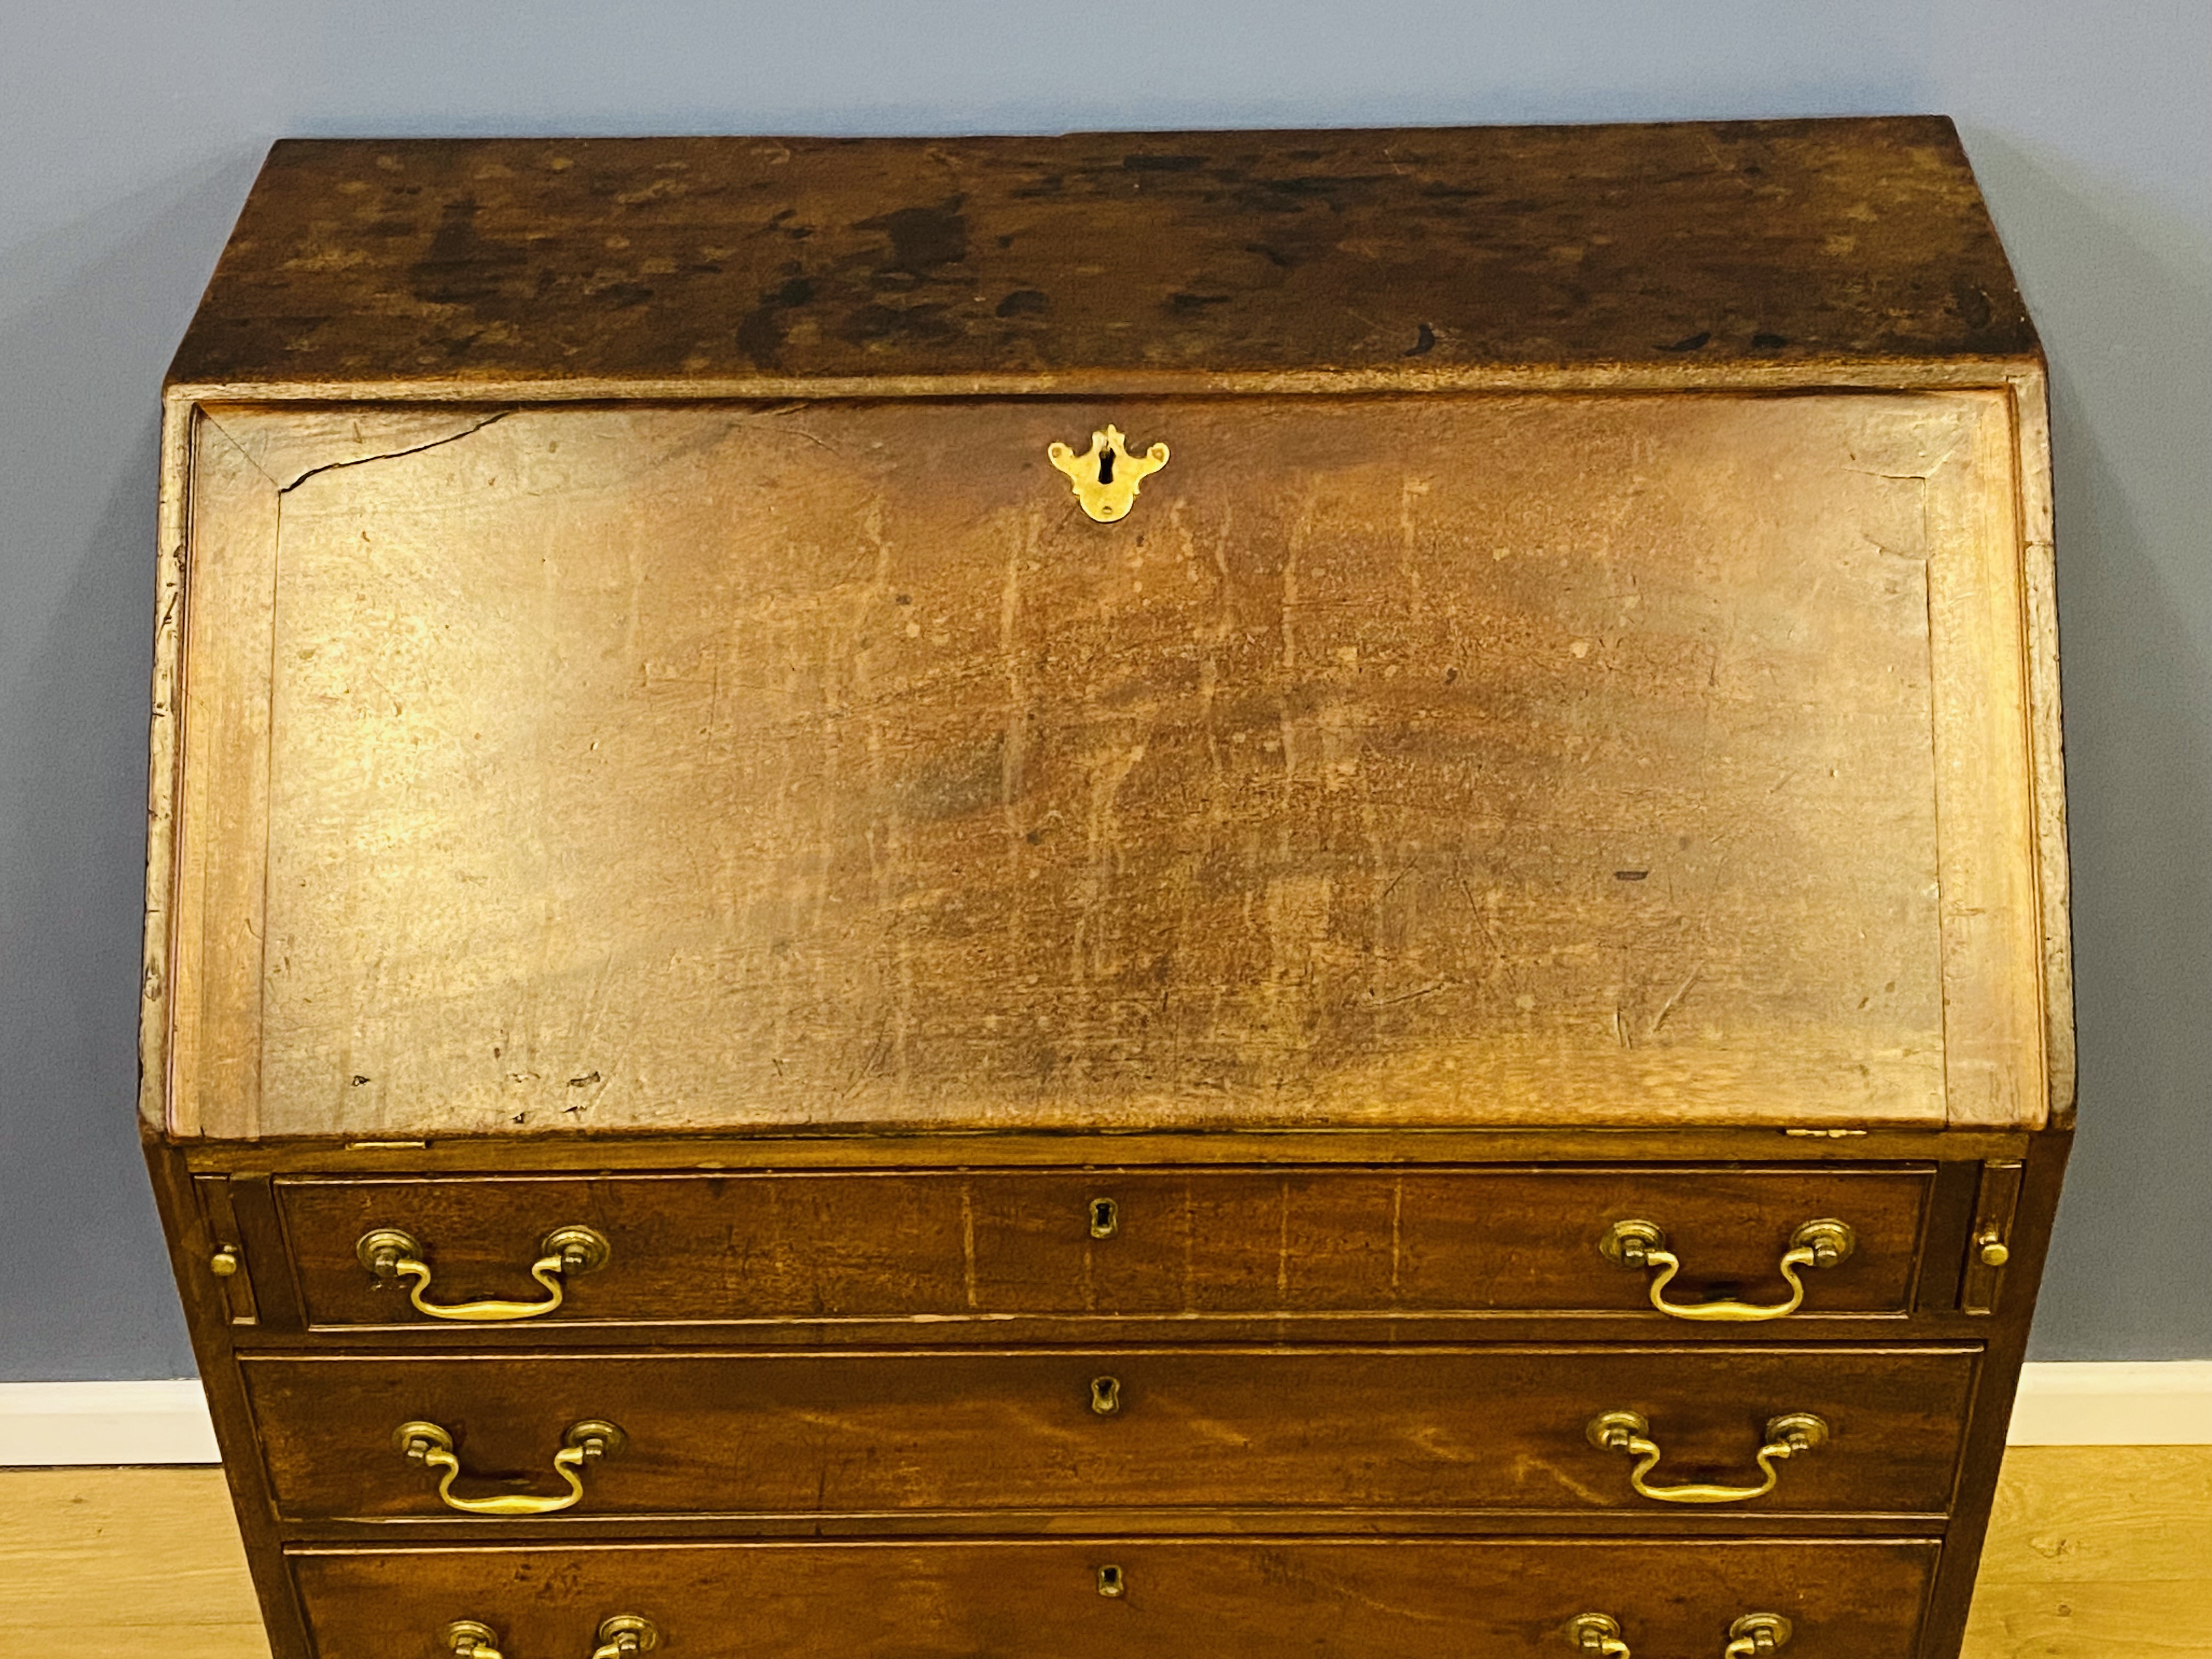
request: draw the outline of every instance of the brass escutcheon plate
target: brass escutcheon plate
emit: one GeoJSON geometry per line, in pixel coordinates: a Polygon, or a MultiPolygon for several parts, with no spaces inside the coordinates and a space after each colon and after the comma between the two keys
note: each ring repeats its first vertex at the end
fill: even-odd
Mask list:
{"type": "Polygon", "coordinates": [[[1109,524],[1127,515],[1145,477],[1164,467],[1170,458],[1169,446],[1157,441],[1140,455],[1129,451],[1125,435],[1112,423],[1094,433],[1090,451],[1080,455],[1066,444],[1055,441],[1048,447],[1048,457],[1054,467],[1066,476],[1085,514],[1095,521],[1109,524]]]}

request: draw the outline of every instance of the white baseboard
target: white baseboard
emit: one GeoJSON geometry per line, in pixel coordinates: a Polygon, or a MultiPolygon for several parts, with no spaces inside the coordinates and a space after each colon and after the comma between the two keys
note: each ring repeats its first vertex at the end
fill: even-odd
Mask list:
{"type": "Polygon", "coordinates": [[[2044,1363],[2025,1365],[2008,1441],[2014,1445],[2067,1445],[2212,1444],[2212,1361],[2044,1363]]]}
{"type": "Polygon", "coordinates": [[[197,1464],[219,1462],[204,1396],[197,1379],[180,1380],[0,1383],[0,1467],[85,1465],[197,1464]]]}
{"type": "MultiPolygon", "coordinates": [[[[95,1465],[206,1464],[219,1461],[204,1397],[196,1380],[0,1384],[0,1468],[95,1465]]],[[[2008,1439],[2014,1445],[2212,1444],[2212,1361],[2042,1364],[2026,1366],[2008,1439]]]]}

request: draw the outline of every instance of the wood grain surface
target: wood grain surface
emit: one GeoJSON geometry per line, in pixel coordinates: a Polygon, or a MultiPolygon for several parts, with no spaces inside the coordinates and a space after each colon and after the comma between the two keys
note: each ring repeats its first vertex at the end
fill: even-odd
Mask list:
{"type": "Polygon", "coordinates": [[[2212,1589],[2212,1447],[2098,1447],[2019,1448],[2007,1455],[1969,1626],[1966,1659],[2204,1659],[2212,1655],[2212,1626],[2204,1616],[2212,1589]]]}
{"type": "Polygon", "coordinates": [[[1295,1513],[1354,1510],[1634,1516],[1673,1525],[1686,1511],[1632,1490],[1629,1458],[1591,1446],[1584,1430],[1602,1412],[1640,1412],[1667,1455],[1651,1483],[1758,1484],[1754,1457],[1771,1418],[1815,1412],[1835,1431],[1830,1445],[1784,1464],[1776,1490],[1752,1502],[1694,1511],[1723,1532],[1755,1516],[1872,1514],[1939,1519],[1949,1508],[1976,1356],[1936,1348],[1112,1348],[994,1352],[515,1354],[490,1357],[245,1355],[240,1363],[282,1513],[288,1518],[454,1520],[496,1532],[511,1521],[473,1522],[441,1509],[431,1478],[392,1449],[393,1431],[411,1419],[447,1427],[466,1473],[460,1494],[561,1492],[550,1461],[572,1421],[604,1419],[623,1429],[630,1444],[586,1475],[586,1494],[560,1527],[632,1516],[994,1514],[1057,1516],[1206,1509],[1272,1511],[1250,1524],[1312,1528],[1295,1513]],[[1114,1378],[1119,1410],[1095,1412],[1093,1381],[1114,1378]]]}
{"type": "Polygon", "coordinates": [[[1036,1317],[1214,1319],[1256,1315],[1605,1313],[1658,1334],[1682,1328],[1650,1307],[1650,1273],[1614,1265],[1598,1249],[1614,1220],[1651,1219],[1687,1265],[1668,1294],[1685,1303],[1723,1294],[1780,1304],[1789,1293],[1776,1266],[1801,1223],[1832,1216],[1854,1227],[1857,1248],[1837,1267],[1809,1273],[1806,1307],[1784,1321],[1727,1330],[1780,1340],[1829,1316],[1903,1315],[1911,1308],[1934,1170],[1417,1169],[1400,1171],[1127,1169],[406,1180],[285,1179],[276,1190],[310,1322],[321,1326],[405,1326],[436,1340],[480,1342],[483,1334],[428,1319],[360,1266],[355,1243],[373,1228],[401,1228],[420,1241],[434,1272],[432,1302],[541,1295],[526,1273],[546,1233],[567,1224],[595,1227],[613,1247],[607,1267],[569,1282],[561,1310],[532,1331],[589,1322],[904,1321],[913,1340],[965,1340],[1036,1317]],[[1093,1237],[1093,1203],[1113,1205],[1111,1236],[1093,1237]]]}
{"type": "Polygon", "coordinates": [[[1501,365],[1642,365],[1682,380],[1740,365],[1755,371],[1954,357],[2032,359],[2037,343],[1951,124],[1939,117],[1535,128],[1079,135],[1052,138],[289,141],[273,149],[171,373],[175,382],[331,392],[362,384],[541,385],[562,396],[580,383],[976,380],[1352,371],[1407,385],[1501,365]]]}
{"type": "Polygon", "coordinates": [[[282,514],[256,502],[194,578],[181,890],[214,894],[178,931],[179,1039],[174,1126],[184,1133],[403,1135],[734,1127],[1494,1123],[2036,1124],[2044,1112],[2042,952],[2017,630],[2017,554],[1987,528],[2013,494],[2001,395],[1358,399],[319,412],[218,409],[203,447],[262,469],[282,514]],[[1128,520],[1104,528],[1081,516],[1043,448],[1109,417],[1176,450],[1128,520]]]}
{"type": "MultiPolygon", "coordinates": [[[[2015,1448],[2007,1458],[1963,1659],[2212,1659],[2212,1634],[2197,1615],[2212,1599],[2212,1561],[2201,1545],[2212,1523],[2212,1448],[2015,1448]]],[[[0,1470],[0,1593],[11,1610],[10,1637],[27,1653],[85,1651],[109,1659],[268,1659],[221,1472],[186,1469],[0,1470]]],[[[377,1582],[376,1556],[336,1551],[310,1570],[330,1587],[377,1582]]],[[[532,1614],[529,1597],[509,1617],[511,1639],[538,1632],[513,1621],[532,1614]]],[[[1781,1560],[1798,1545],[1735,1546],[1735,1560],[1756,1547],[1781,1560]]],[[[403,1615],[385,1605],[371,1626],[380,1638],[403,1615]]],[[[455,1601],[428,1611],[434,1619],[461,1616],[455,1601]]],[[[547,1642],[521,1651],[566,1655],[570,1649],[547,1642]]],[[[607,1594],[635,1588],[636,1579],[609,1579],[607,1594]]],[[[389,1645],[366,1650],[366,1659],[394,1659],[389,1645]]],[[[1703,1650],[1686,1640],[1670,1650],[1696,1656],[1703,1650]]],[[[1593,1574],[1583,1582],[1597,1594],[1605,1580],[1593,1574]]]]}
{"type": "Polygon", "coordinates": [[[0,1595],[9,1645],[25,1654],[98,1656],[100,1659],[266,1659],[269,1648],[222,1470],[211,1468],[74,1468],[0,1470],[0,1595]]]}
{"type": "Polygon", "coordinates": [[[1561,1633],[1577,1613],[1607,1611],[1653,1659],[1719,1654],[1734,1619],[1749,1611],[1776,1611],[1793,1620],[1792,1659],[1909,1659],[1936,1547],[1930,1542],[1706,1545],[1569,1542],[1136,1540],[1103,1537],[1054,1543],[763,1545],[679,1549],[540,1549],[301,1554],[295,1566],[324,1659],[389,1659],[396,1608],[429,1634],[454,1615],[479,1618],[524,1654],[576,1652],[605,1613],[635,1612],[659,1625],[672,1659],[812,1659],[823,1653],[954,1659],[1009,1653],[1048,1659],[1299,1653],[1318,1659],[1399,1659],[1413,1653],[1520,1659],[1568,1651],[1561,1633]],[[1121,1569],[1122,1594],[1102,1597],[1097,1577],[1103,1565],[1121,1569]]]}

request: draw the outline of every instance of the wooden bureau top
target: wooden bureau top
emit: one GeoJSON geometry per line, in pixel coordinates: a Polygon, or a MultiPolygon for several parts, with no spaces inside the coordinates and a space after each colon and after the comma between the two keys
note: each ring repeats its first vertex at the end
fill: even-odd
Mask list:
{"type": "Polygon", "coordinates": [[[1114,134],[932,139],[720,138],[287,141],[274,147],[170,373],[173,386],[258,395],[592,395],[659,387],[739,395],[868,381],[868,390],[1263,387],[1348,379],[1377,389],[1494,381],[1515,370],[1578,368],[1677,381],[2034,359],[2038,343],[1950,122],[1921,117],[1561,127],[1114,134]]]}
{"type": "Polygon", "coordinates": [[[1616,127],[873,141],[720,139],[298,143],[274,152],[173,371],[155,678],[143,1110],[185,1138],[1527,1127],[2038,1128],[2071,1107],[2071,1040],[2044,394],[2035,341],[1948,123],[1921,118],[1616,127]],[[1077,505],[1075,455],[1116,428],[1163,467],[1110,522],[1077,505]]]}

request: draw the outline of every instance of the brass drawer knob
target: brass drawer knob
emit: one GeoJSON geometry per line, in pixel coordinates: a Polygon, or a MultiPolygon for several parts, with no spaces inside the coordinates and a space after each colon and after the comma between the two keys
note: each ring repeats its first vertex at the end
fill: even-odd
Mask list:
{"type": "Polygon", "coordinates": [[[1598,1659],[1630,1659],[1631,1649],[1621,1638],[1621,1628],[1617,1620],[1607,1614],[1585,1613],[1570,1621],[1564,1632],[1568,1644],[1579,1652],[1598,1659]]]}
{"type": "Polygon", "coordinates": [[[605,1237],[590,1227],[572,1225],[555,1229],[540,1242],[540,1258],[532,1264],[529,1273],[548,1291],[548,1299],[537,1302],[489,1300],[439,1305],[424,1300],[434,1273],[424,1247],[412,1236],[399,1229],[373,1229],[356,1243],[356,1257],[377,1281],[410,1280],[410,1300],[417,1311],[437,1319],[465,1322],[501,1322],[544,1316],[562,1306],[566,1279],[596,1271],[606,1264],[612,1251],[605,1237]]]}
{"type": "Polygon", "coordinates": [[[1856,1234],[1841,1220],[1825,1218],[1805,1222],[1791,1235],[1790,1246],[1779,1259],[1779,1271],[1792,1292],[1784,1303],[1758,1305],[1732,1299],[1683,1304],[1667,1300],[1664,1292],[1681,1269],[1680,1260],[1668,1249],[1665,1231],[1650,1220],[1632,1219],[1614,1222],[1600,1242],[1601,1253],[1616,1264],[1637,1270],[1658,1269],[1648,1289],[1651,1306],[1663,1313],[1683,1320],[1747,1322],[1779,1319],[1799,1310],[1807,1292],[1801,1269],[1832,1267],[1848,1259],[1856,1250],[1856,1234]]]}
{"type": "Polygon", "coordinates": [[[1090,1385],[1090,1406],[1094,1413],[1102,1416],[1115,1416],[1121,1409],[1121,1384],[1118,1379],[1111,1376],[1103,1376],[1093,1378],[1090,1385]]]}
{"type": "Polygon", "coordinates": [[[554,1513],[573,1507],[583,1497],[582,1473],[586,1465],[618,1454],[626,1446],[626,1436],[613,1424],[594,1419],[574,1424],[564,1434],[562,1448],[553,1455],[552,1465],[568,1489],[564,1495],[549,1497],[514,1494],[481,1498],[456,1496],[451,1489],[463,1473],[449,1431],[439,1425],[418,1420],[402,1424],[392,1437],[395,1449],[440,1476],[436,1496],[448,1508],[463,1513],[498,1516],[524,1516],[554,1513]]]}
{"type": "Polygon", "coordinates": [[[1601,1414],[1588,1425],[1586,1433],[1590,1443],[1601,1450],[1620,1453],[1636,1460],[1630,1481],[1637,1494],[1656,1501],[1688,1504],[1738,1504],[1760,1498],[1775,1489],[1779,1479],[1778,1464],[1792,1457],[1807,1455],[1826,1443],[1832,1432],[1825,1419],[1809,1413],[1793,1413],[1774,1418],[1765,1427],[1765,1442],[1755,1455],[1764,1481],[1754,1487],[1690,1484],[1671,1486],[1652,1486],[1646,1479],[1664,1454],[1650,1437],[1649,1420],[1633,1412],[1616,1411],[1601,1414]]]}
{"type": "MultiPolygon", "coordinates": [[[[597,1642],[590,1659],[621,1659],[655,1649],[659,1644],[659,1631],[647,1620],[631,1614],[618,1614],[604,1620],[597,1630],[597,1642]]],[[[496,1646],[496,1633],[480,1621],[463,1620],[447,1625],[440,1638],[457,1659],[505,1659],[496,1646]]]]}
{"type": "Polygon", "coordinates": [[[1142,456],[1130,453],[1120,428],[1109,423],[1104,429],[1094,432],[1090,452],[1079,455],[1067,445],[1055,441],[1047,447],[1051,464],[1068,477],[1084,511],[1094,520],[1101,523],[1117,521],[1127,514],[1144,478],[1165,465],[1170,452],[1164,442],[1155,442],[1142,456]]]}
{"type": "Polygon", "coordinates": [[[1723,1651],[1723,1659],[1752,1659],[1772,1653],[1790,1642],[1793,1628],[1789,1620],[1777,1613],[1756,1613],[1744,1615],[1735,1621],[1729,1631],[1731,1640],[1723,1651]]]}

